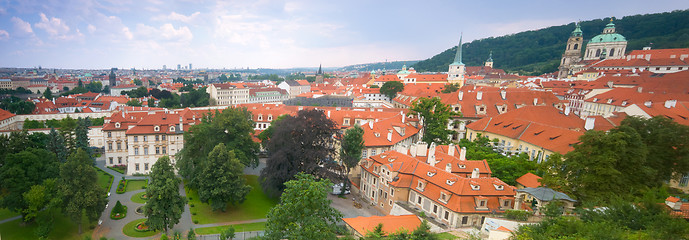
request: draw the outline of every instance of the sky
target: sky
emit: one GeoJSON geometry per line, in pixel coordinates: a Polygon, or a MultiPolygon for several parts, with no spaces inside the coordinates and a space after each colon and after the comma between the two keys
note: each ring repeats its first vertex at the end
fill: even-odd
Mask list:
{"type": "Polygon", "coordinates": [[[461,33],[466,41],[571,23],[577,21],[688,9],[689,0],[654,0],[652,5],[647,0],[591,1],[532,0],[528,1],[503,0],[477,1],[454,0],[440,1],[431,0],[421,1],[350,0],[342,1],[278,0],[239,1],[187,0],[174,1],[152,0],[0,0],[0,67],[31,67],[85,69],[129,68],[144,69],[176,68],[177,64],[187,66],[191,63],[194,68],[280,68],[303,67],[337,67],[363,63],[427,59],[457,44],[461,33]]]}

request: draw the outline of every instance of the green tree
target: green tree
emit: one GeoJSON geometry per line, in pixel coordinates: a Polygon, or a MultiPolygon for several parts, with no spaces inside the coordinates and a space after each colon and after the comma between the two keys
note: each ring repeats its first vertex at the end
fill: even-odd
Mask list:
{"type": "Polygon", "coordinates": [[[146,194],[149,198],[144,209],[144,213],[147,218],[146,223],[151,229],[166,231],[178,223],[187,200],[179,194],[179,189],[180,179],[176,177],[168,156],[163,156],[152,166],[149,184],[146,190],[146,194]]]}
{"type": "Polygon", "coordinates": [[[257,138],[260,140],[263,147],[266,148],[269,141],[273,134],[275,127],[273,126],[276,126],[278,122],[285,118],[287,115],[285,114],[281,115],[276,118],[272,120],[270,126],[258,134],[257,138]]]}
{"type": "Polygon", "coordinates": [[[682,175],[689,172],[689,126],[682,125],[672,120],[662,116],[658,116],[647,119],[631,116],[624,119],[621,124],[623,126],[628,126],[634,129],[639,134],[649,153],[646,160],[646,165],[656,172],[647,179],[651,186],[660,186],[674,176],[676,180],[682,175]]]}
{"type": "Polygon", "coordinates": [[[89,146],[88,129],[90,125],[90,119],[86,118],[85,119],[79,118],[77,121],[77,125],[74,131],[75,137],[75,147],[78,148],[82,149],[89,155],[87,156],[91,156],[91,150],[89,146]]]}
{"type": "Polygon", "coordinates": [[[459,90],[459,84],[457,83],[453,83],[455,84],[446,84],[441,92],[444,93],[448,93],[457,92],[455,91],[459,90]]]}
{"type": "Polygon", "coordinates": [[[43,96],[47,99],[52,99],[54,97],[50,88],[48,87],[47,87],[43,94],[43,96]]]}
{"type": "Polygon", "coordinates": [[[574,150],[567,153],[564,157],[558,154],[553,154],[545,165],[547,173],[542,180],[543,184],[554,187],[564,192],[572,193],[577,199],[586,202],[607,202],[615,197],[628,198],[647,188],[647,180],[653,177],[654,171],[646,163],[647,150],[639,134],[629,126],[621,126],[608,132],[594,131],[589,131],[580,137],[580,143],[573,146],[574,150]]]}
{"type": "Polygon", "coordinates": [[[101,92],[106,94],[110,94],[110,86],[106,85],[107,86],[104,86],[101,92]]]}
{"type": "Polygon", "coordinates": [[[378,223],[380,224],[376,225],[372,231],[368,231],[365,235],[365,238],[366,240],[383,239],[386,234],[382,229],[383,227],[383,223],[378,223]]]}
{"type": "Polygon", "coordinates": [[[127,106],[131,106],[138,107],[142,106],[142,103],[135,99],[131,99],[133,100],[129,100],[126,104],[127,106]]]}
{"type": "Polygon", "coordinates": [[[29,101],[25,101],[15,96],[11,96],[0,101],[0,108],[1,108],[10,112],[14,114],[31,114],[35,108],[35,104],[33,102],[29,101]]]}
{"type": "Polygon", "coordinates": [[[198,178],[199,182],[198,192],[200,200],[205,203],[209,203],[214,211],[219,210],[225,211],[227,203],[236,204],[242,203],[246,199],[246,195],[250,192],[251,186],[246,185],[246,180],[243,176],[244,165],[235,157],[234,151],[228,151],[223,143],[219,143],[209,154],[208,159],[203,165],[203,170],[198,178]]]}
{"type": "Polygon", "coordinates": [[[341,143],[340,154],[340,158],[341,162],[344,166],[345,170],[344,182],[344,186],[341,190],[343,194],[349,183],[348,177],[350,172],[352,168],[356,167],[361,159],[364,142],[363,138],[364,130],[358,124],[346,130],[341,143]]]}
{"type": "Polygon", "coordinates": [[[198,179],[209,154],[218,143],[224,143],[228,150],[232,150],[239,161],[246,166],[255,167],[258,165],[258,159],[259,145],[252,138],[254,123],[251,119],[251,113],[245,108],[226,108],[222,112],[216,111],[212,114],[210,113],[203,117],[200,123],[193,126],[184,135],[185,143],[184,148],[180,151],[177,165],[180,175],[189,180],[189,186],[198,190],[198,179]]]}
{"type": "Polygon", "coordinates": [[[190,229],[188,233],[187,234],[187,240],[196,240],[196,235],[194,229],[190,229]]]}
{"type": "Polygon", "coordinates": [[[77,149],[60,168],[60,172],[59,191],[61,192],[63,201],[63,212],[73,221],[79,225],[79,234],[82,234],[82,216],[85,215],[91,221],[96,221],[104,208],[107,202],[105,190],[100,187],[97,182],[97,174],[90,156],[82,149],[77,149]]]}
{"type": "Polygon", "coordinates": [[[419,240],[433,240],[437,239],[437,236],[430,232],[430,226],[426,220],[423,220],[421,224],[411,233],[411,235],[410,239],[419,240]]]}
{"type": "Polygon", "coordinates": [[[343,215],[331,206],[332,201],[327,199],[328,192],[332,184],[329,180],[325,179],[317,180],[314,176],[301,173],[296,175],[295,179],[285,183],[286,187],[279,204],[272,208],[268,214],[265,233],[266,239],[336,239],[337,228],[336,224],[343,215]]]}
{"type": "Polygon", "coordinates": [[[220,239],[221,240],[232,240],[235,236],[235,229],[233,226],[229,226],[229,227],[225,229],[221,232],[220,239]]]}
{"type": "Polygon", "coordinates": [[[435,142],[437,145],[449,144],[450,140],[450,135],[455,132],[447,128],[450,118],[456,115],[449,106],[441,102],[440,98],[435,97],[433,98],[421,98],[413,103],[411,109],[412,113],[421,115],[423,125],[423,131],[422,140],[427,143],[435,142]]]}
{"type": "Polygon", "coordinates": [[[473,142],[466,139],[461,139],[458,145],[466,149],[466,159],[485,159],[489,166],[492,173],[491,176],[498,178],[508,184],[513,186],[517,184],[516,179],[530,172],[540,176],[544,174],[539,169],[539,164],[535,161],[530,161],[528,155],[524,154],[509,156],[502,155],[501,153],[495,151],[490,144],[491,142],[488,138],[479,136],[473,142]]]}
{"type": "Polygon", "coordinates": [[[66,161],[68,153],[68,151],[65,145],[65,141],[63,136],[57,132],[54,128],[51,128],[51,130],[48,136],[48,141],[46,145],[46,149],[52,152],[56,155],[58,161],[62,163],[66,161]]]}
{"type": "Polygon", "coordinates": [[[269,155],[265,168],[261,170],[260,180],[263,188],[266,193],[273,196],[279,196],[284,188],[284,183],[292,179],[299,172],[325,177],[329,172],[323,167],[331,167],[336,164],[333,160],[335,152],[335,137],[338,133],[337,125],[320,110],[301,110],[294,116],[288,115],[276,124],[273,134],[266,147],[269,155]]]}
{"type": "Polygon", "coordinates": [[[400,92],[404,90],[404,85],[402,82],[396,81],[389,81],[385,83],[380,87],[380,93],[384,94],[385,95],[391,100],[395,98],[398,92],[400,92]]]}
{"type": "Polygon", "coordinates": [[[35,120],[27,120],[29,119],[25,120],[23,125],[22,128],[23,129],[30,129],[45,128],[45,126],[43,123],[43,122],[35,120]]]}
{"type": "Polygon", "coordinates": [[[150,107],[155,107],[155,99],[153,98],[149,98],[147,102],[147,106],[150,107]]]}
{"type": "Polygon", "coordinates": [[[134,79],[133,83],[138,86],[142,86],[143,83],[142,82],[140,79],[134,79]]]}
{"type": "MultiPolygon", "coordinates": [[[[32,186],[41,184],[44,180],[57,176],[58,163],[52,153],[44,149],[28,148],[17,153],[13,153],[6,155],[3,163],[0,167],[0,184],[4,189],[4,195],[0,200],[1,206],[15,212],[20,213],[27,219],[26,214],[29,208],[29,205],[24,197],[25,193],[30,191],[32,186]]],[[[28,218],[32,220],[33,216],[28,218]]]]}
{"type": "Polygon", "coordinates": [[[92,81],[84,87],[90,92],[96,93],[100,93],[102,90],[102,83],[99,81],[92,81]]]}

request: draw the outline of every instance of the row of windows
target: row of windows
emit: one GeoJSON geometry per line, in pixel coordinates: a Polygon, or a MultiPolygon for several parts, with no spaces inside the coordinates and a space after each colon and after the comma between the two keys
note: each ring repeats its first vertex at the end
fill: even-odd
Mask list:
{"type": "MultiPolygon", "coordinates": [[[[114,164],[114,160],[113,162],[114,158],[113,157],[109,157],[109,163],[110,165],[114,164]]],[[[122,157],[118,157],[118,164],[123,164],[122,159],[122,157]]]]}
{"type": "MultiPolygon", "coordinates": [[[[167,153],[166,148],[165,146],[156,146],[155,149],[155,155],[165,154],[167,153]]],[[[143,155],[149,155],[149,150],[148,146],[144,146],[143,148],[142,146],[143,151],[143,155]]],[[[139,155],[139,148],[140,147],[136,146],[134,148],[134,155],[139,155]]]]}
{"type": "MultiPolygon", "coordinates": [[[[165,141],[166,139],[166,135],[155,135],[154,137],[156,142],[159,141],[165,141]]],[[[138,142],[138,136],[133,136],[133,138],[134,142],[138,142]]],[[[143,141],[146,142],[148,138],[147,137],[145,134],[144,136],[142,136],[143,141]]]]}

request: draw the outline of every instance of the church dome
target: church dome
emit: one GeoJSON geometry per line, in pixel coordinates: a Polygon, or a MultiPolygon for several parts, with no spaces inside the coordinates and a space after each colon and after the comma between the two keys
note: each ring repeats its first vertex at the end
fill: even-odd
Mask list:
{"type": "Polygon", "coordinates": [[[597,43],[616,42],[626,42],[626,41],[625,37],[619,34],[615,33],[608,33],[604,34],[600,34],[596,36],[591,39],[590,43],[597,43]]]}

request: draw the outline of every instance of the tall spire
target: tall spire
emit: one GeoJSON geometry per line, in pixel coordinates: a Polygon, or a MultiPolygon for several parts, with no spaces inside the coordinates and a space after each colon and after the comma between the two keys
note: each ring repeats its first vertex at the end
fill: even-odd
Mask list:
{"type": "Polygon", "coordinates": [[[319,70],[318,68],[317,74],[319,75],[323,74],[322,69],[322,64],[319,64],[319,70]]]}
{"type": "Polygon", "coordinates": [[[489,57],[487,61],[489,62],[493,62],[492,55],[492,49],[489,54],[489,57]]]}
{"type": "Polygon", "coordinates": [[[463,65],[462,60],[462,35],[464,34],[461,34],[457,52],[456,51],[456,55],[453,64],[456,64],[463,65]]]}

